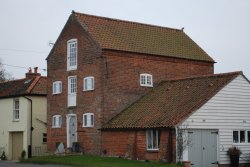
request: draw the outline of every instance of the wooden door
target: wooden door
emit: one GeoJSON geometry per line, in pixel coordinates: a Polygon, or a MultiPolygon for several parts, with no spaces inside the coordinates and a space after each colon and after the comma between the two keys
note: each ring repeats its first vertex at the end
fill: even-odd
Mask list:
{"type": "Polygon", "coordinates": [[[19,158],[20,156],[21,158],[21,153],[23,149],[23,132],[12,132],[12,160],[18,160],[19,158]]]}

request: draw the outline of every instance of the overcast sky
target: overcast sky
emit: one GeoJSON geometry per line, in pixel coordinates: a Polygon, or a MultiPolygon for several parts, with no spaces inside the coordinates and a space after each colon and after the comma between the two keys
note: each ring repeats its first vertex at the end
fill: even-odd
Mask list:
{"type": "Polygon", "coordinates": [[[7,72],[16,78],[23,78],[29,67],[39,67],[39,72],[46,76],[46,71],[41,71],[46,68],[46,58],[51,48],[48,42],[55,42],[72,11],[89,14],[113,18],[138,22],[180,29],[184,27],[184,31],[216,61],[215,68],[215,73],[238,71],[242,71],[250,80],[250,0],[136,0],[56,0],[0,0],[0,58],[7,72]]]}

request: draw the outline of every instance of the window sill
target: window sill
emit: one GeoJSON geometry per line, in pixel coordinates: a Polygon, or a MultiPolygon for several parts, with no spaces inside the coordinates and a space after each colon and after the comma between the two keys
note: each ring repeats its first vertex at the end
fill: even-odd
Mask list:
{"type": "Polygon", "coordinates": [[[147,149],[147,152],[154,153],[160,152],[159,151],[159,149],[147,149]]]}
{"type": "Polygon", "coordinates": [[[18,120],[12,120],[12,122],[20,122],[19,118],[18,120]]]}
{"type": "Polygon", "coordinates": [[[62,127],[53,127],[51,128],[56,129],[60,128],[62,127]]]}
{"type": "Polygon", "coordinates": [[[94,126],[81,126],[84,128],[94,128],[94,126]]]}
{"type": "Polygon", "coordinates": [[[139,85],[142,87],[153,87],[153,85],[139,85]]]}

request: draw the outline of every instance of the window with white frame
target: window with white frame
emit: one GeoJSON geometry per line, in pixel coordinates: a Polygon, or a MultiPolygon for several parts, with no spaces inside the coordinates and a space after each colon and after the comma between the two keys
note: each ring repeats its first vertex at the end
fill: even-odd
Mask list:
{"type": "Polygon", "coordinates": [[[95,90],[94,89],[94,77],[90,76],[91,77],[85,77],[83,80],[83,91],[95,90]]]}
{"type": "Polygon", "coordinates": [[[94,127],[94,114],[92,113],[87,113],[83,114],[83,127],[94,127]]]}
{"type": "Polygon", "coordinates": [[[62,93],[62,82],[60,81],[56,81],[54,82],[53,83],[53,94],[58,94],[62,93]]]}
{"type": "Polygon", "coordinates": [[[47,133],[42,133],[42,141],[43,143],[47,143],[47,133]]]}
{"type": "Polygon", "coordinates": [[[147,130],[146,134],[147,140],[147,150],[159,150],[159,134],[158,130],[154,129],[152,130],[147,130]]]}
{"type": "Polygon", "coordinates": [[[151,87],[153,86],[153,78],[151,74],[146,74],[145,72],[144,74],[140,74],[140,86],[144,86],[151,87]]]}
{"type": "Polygon", "coordinates": [[[77,39],[72,39],[68,41],[67,44],[67,69],[68,71],[72,70],[76,70],[77,68],[77,39]]]}
{"type": "Polygon", "coordinates": [[[62,123],[62,119],[61,115],[54,115],[53,117],[52,124],[52,128],[60,128],[62,123]]]}
{"type": "Polygon", "coordinates": [[[19,99],[14,99],[13,110],[13,119],[14,121],[18,121],[20,118],[20,104],[19,99]]]}
{"type": "Polygon", "coordinates": [[[249,131],[247,130],[234,130],[233,133],[233,143],[250,143],[250,129],[249,131]]]}

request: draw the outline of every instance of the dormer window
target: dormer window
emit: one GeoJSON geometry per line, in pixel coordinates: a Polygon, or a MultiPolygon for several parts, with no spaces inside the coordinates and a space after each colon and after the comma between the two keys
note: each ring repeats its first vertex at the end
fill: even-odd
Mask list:
{"type": "Polygon", "coordinates": [[[68,41],[67,44],[67,69],[68,71],[72,70],[76,70],[77,68],[77,39],[72,39],[68,41]]]}
{"type": "Polygon", "coordinates": [[[145,74],[140,74],[140,86],[153,87],[153,78],[151,74],[149,74],[143,73],[145,74]]]}

